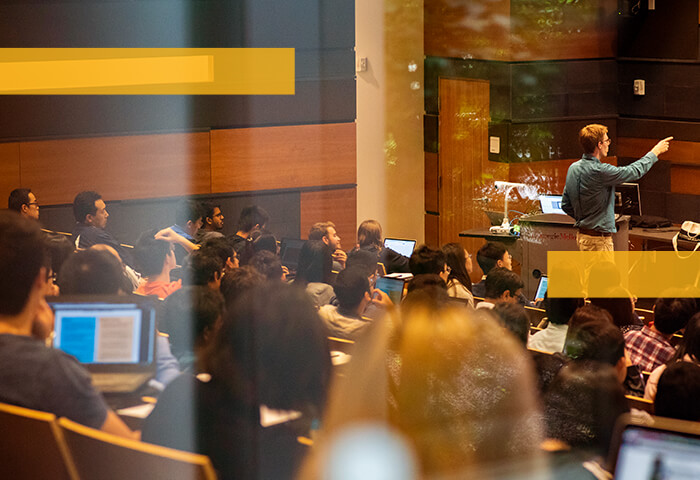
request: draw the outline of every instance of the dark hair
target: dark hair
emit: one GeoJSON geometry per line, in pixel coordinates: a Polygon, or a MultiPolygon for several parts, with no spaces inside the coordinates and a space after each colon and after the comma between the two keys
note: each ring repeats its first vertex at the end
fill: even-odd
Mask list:
{"type": "Polygon", "coordinates": [[[567,334],[567,336],[581,325],[590,321],[597,321],[601,320],[613,324],[612,317],[608,311],[596,306],[588,304],[590,305],[584,305],[576,310],[569,321],[569,328],[567,334]]]}
{"type": "Polygon", "coordinates": [[[149,230],[141,234],[134,249],[134,258],[140,270],[139,271],[143,276],[147,277],[161,273],[167,256],[172,250],[171,244],[164,240],[155,240],[156,230],[149,230]]]}
{"type": "Polygon", "coordinates": [[[213,332],[217,321],[223,313],[224,301],[220,293],[204,286],[188,286],[175,291],[164,300],[162,308],[162,322],[159,322],[159,329],[168,334],[173,353],[177,357],[194,350],[195,346],[204,344],[204,337],[206,332],[213,332]]]}
{"type": "Polygon", "coordinates": [[[545,417],[548,437],[564,441],[573,449],[592,448],[600,455],[607,455],[612,439],[616,420],[620,415],[629,411],[623,388],[613,367],[596,362],[583,361],[572,362],[562,367],[551,383],[545,397],[545,417]]]}
{"type": "Polygon", "coordinates": [[[450,298],[447,293],[447,286],[440,276],[436,274],[423,274],[413,277],[407,286],[407,294],[402,304],[403,306],[406,302],[411,303],[409,297],[414,299],[417,304],[427,299],[423,297],[429,297],[429,305],[442,305],[450,302],[450,298]],[[419,296],[418,292],[422,292],[419,296]]]}
{"type": "Polygon", "coordinates": [[[672,418],[691,421],[700,421],[700,366],[690,362],[679,361],[669,365],[662,374],[658,382],[654,406],[655,410],[655,415],[672,418]]]}
{"type": "Polygon", "coordinates": [[[501,297],[505,291],[509,291],[511,296],[515,296],[516,292],[524,287],[522,279],[515,273],[504,267],[496,267],[489,272],[485,281],[485,298],[496,299],[501,297]]]}
{"type": "Polygon", "coordinates": [[[203,220],[207,218],[213,218],[215,209],[217,209],[221,210],[221,205],[219,204],[215,204],[211,202],[207,202],[199,205],[201,205],[201,207],[203,215],[203,220]]]}
{"type": "Polygon", "coordinates": [[[324,222],[318,222],[314,224],[311,228],[308,236],[308,240],[321,240],[324,236],[328,235],[328,228],[336,228],[334,223],[330,221],[324,222]]]}
{"type": "Polygon", "coordinates": [[[250,232],[256,225],[265,226],[269,220],[269,215],[263,208],[253,205],[242,209],[238,222],[238,230],[244,232],[250,232]]]}
{"type": "Polygon", "coordinates": [[[575,360],[591,360],[615,366],[624,355],[625,343],[624,337],[619,328],[605,320],[593,320],[568,330],[563,351],[566,355],[575,360]]]}
{"type": "Polygon", "coordinates": [[[357,308],[363,299],[365,294],[370,291],[368,277],[365,272],[361,267],[347,267],[338,274],[333,288],[337,298],[338,302],[340,308],[347,311],[351,311],[357,308]]]}
{"type": "Polygon", "coordinates": [[[269,280],[280,280],[283,273],[282,265],[279,257],[271,252],[266,250],[262,250],[254,255],[249,263],[249,265],[269,280]]]}
{"type": "Polygon", "coordinates": [[[615,325],[619,328],[631,325],[636,325],[641,323],[636,318],[631,300],[628,296],[621,298],[590,298],[590,303],[603,309],[609,312],[615,325]]]}
{"type": "Polygon", "coordinates": [[[200,248],[200,252],[203,252],[208,255],[214,256],[220,259],[223,265],[226,265],[227,260],[234,256],[234,252],[233,248],[229,242],[225,237],[221,236],[222,237],[215,237],[209,238],[202,243],[200,248]]]}
{"type": "Polygon", "coordinates": [[[499,302],[491,311],[496,315],[498,319],[506,329],[513,333],[518,340],[525,346],[528,340],[530,323],[529,318],[525,309],[522,305],[510,303],[499,302]]]}
{"type": "Polygon", "coordinates": [[[451,269],[449,279],[455,279],[467,288],[471,293],[472,285],[466,266],[466,261],[467,259],[465,249],[463,246],[458,243],[447,243],[440,248],[445,256],[445,260],[447,264],[451,269]]]}
{"type": "Polygon", "coordinates": [[[423,274],[440,274],[445,270],[446,260],[444,253],[440,250],[433,249],[426,245],[422,245],[412,253],[409,259],[409,268],[412,274],[415,276],[423,274]]]}
{"type": "Polygon", "coordinates": [[[276,255],[278,252],[277,241],[274,235],[267,233],[261,235],[253,241],[253,249],[255,253],[262,251],[268,251],[276,255]]]}
{"type": "Polygon", "coordinates": [[[376,273],[377,269],[378,258],[375,252],[359,249],[355,249],[347,253],[346,268],[354,267],[363,268],[367,277],[368,277],[376,273]]]}
{"type": "Polygon", "coordinates": [[[216,256],[205,251],[195,250],[186,258],[184,267],[183,283],[187,285],[193,285],[206,286],[210,282],[215,280],[215,273],[221,274],[224,268],[224,263],[216,256]]]}
{"type": "Polygon", "coordinates": [[[12,191],[9,196],[8,201],[8,209],[18,212],[21,212],[21,206],[30,204],[29,193],[31,193],[31,189],[23,188],[19,188],[12,191]]]}
{"type": "Polygon", "coordinates": [[[477,261],[484,275],[488,275],[491,270],[496,267],[498,260],[502,260],[507,251],[506,247],[503,244],[494,242],[487,242],[477,251],[477,261]]]}
{"type": "Polygon", "coordinates": [[[102,199],[101,195],[94,191],[82,191],[75,196],[73,203],[73,211],[76,222],[81,223],[85,223],[86,215],[95,215],[97,211],[97,207],[95,206],[95,202],[102,199]]]}
{"type": "Polygon", "coordinates": [[[235,269],[223,276],[220,290],[228,307],[234,304],[237,299],[247,293],[250,289],[262,286],[266,283],[266,279],[261,273],[251,266],[245,266],[235,269]]]}
{"type": "Polygon", "coordinates": [[[26,305],[34,283],[42,267],[46,266],[48,261],[44,239],[37,223],[23,217],[12,211],[0,211],[0,273],[0,314],[14,316],[22,312],[26,305]]]}
{"type": "Polygon", "coordinates": [[[673,334],[685,327],[689,320],[696,310],[696,301],[692,298],[658,298],[654,306],[654,326],[660,332],[666,334],[673,334]]]}
{"type": "Polygon", "coordinates": [[[254,287],[245,298],[240,297],[225,315],[221,327],[204,356],[205,371],[228,388],[233,396],[246,398],[248,403],[257,402],[274,409],[313,411],[318,415],[324,406],[331,373],[331,365],[326,332],[310,300],[303,290],[278,284],[273,287],[254,287]]]}
{"type": "Polygon", "coordinates": [[[584,305],[584,300],[581,298],[556,298],[550,297],[545,294],[545,308],[549,322],[553,324],[563,325],[567,324],[577,309],[584,305]]]}
{"type": "Polygon", "coordinates": [[[125,273],[122,265],[116,257],[107,251],[89,249],[74,252],[65,262],[62,267],[59,275],[60,281],[59,285],[61,294],[73,295],[78,294],[120,294],[125,284],[125,273]]]}
{"type": "Polygon", "coordinates": [[[189,220],[194,223],[198,220],[204,218],[204,209],[199,201],[191,200],[183,200],[178,203],[176,210],[175,221],[176,225],[185,226],[189,220]]]}
{"type": "Polygon", "coordinates": [[[382,228],[379,222],[375,220],[364,220],[358,228],[357,237],[357,242],[361,248],[364,247],[373,246],[380,249],[383,247],[382,238],[382,228]]]}
{"type": "Polygon", "coordinates": [[[332,267],[332,249],[322,241],[318,240],[311,240],[305,242],[300,250],[295,282],[299,281],[301,285],[313,282],[331,283],[332,267]]]}
{"type": "Polygon", "coordinates": [[[692,316],[687,325],[682,339],[672,360],[682,360],[687,354],[695,363],[700,363],[700,312],[699,312],[692,316]]]}
{"type": "Polygon", "coordinates": [[[74,252],[75,246],[66,235],[56,235],[50,234],[45,236],[45,242],[50,261],[51,268],[56,280],[56,284],[60,284],[60,278],[59,274],[62,266],[66,259],[74,252]]]}

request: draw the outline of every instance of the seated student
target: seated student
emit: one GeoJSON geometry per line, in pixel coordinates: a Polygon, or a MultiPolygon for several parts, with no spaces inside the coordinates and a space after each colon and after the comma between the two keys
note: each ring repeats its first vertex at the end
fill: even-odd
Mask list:
{"type": "Polygon", "coordinates": [[[228,241],[223,237],[217,237],[205,240],[200,246],[200,250],[206,254],[218,257],[224,263],[224,274],[229,273],[240,266],[238,254],[233,249],[228,241]]]}
{"type": "Polygon", "coordinates": [[[614,324],[620,328],[623,334],[631,330],[641,330],[644,324],[634,312],[634,301],[630,296],[628,291],[619,286],[614,292],[618,297],[602,298],[589,298],[591,304],[607,310],[611,314],[614,324]]]}
{"type": "Polygon", "coordinates": [[[35,195],[29,188],[19,188],[13,190],[10,194],[8,200],[8,209],[18,212],[21,215],[27,218],[35,220],[39,220],[39,205],[35,195]]]}
{"type": "Polygon", "coordinates": [[[309,422],[322,414],[331,373],[331,365],[326,334],[313,306],[302,290],[283,285],[272,288],[258,288],[241,298],[227,311],[220,328],[203,357],[203,369],[208,375],[182,375],[161,394],[154,410],[144,423],[143,440],[161,445],[208,455],[221,479],[294,478],[294,472],[305,451],[295,440],[300,433],[282,425],[267,429],[260,427],[261,405],[271,409],[301,412],[303,421],[309,422]]]}
{"type": "Polygon", "coordinates": [[[134,249],[134,257],[142,275],[146,281],[136,289],[135,293],[143,295],[155,295],[162,300],[182,286],[181,280],[170,282],[170,273],[176,266],[176,260],[173,247],[170,243],[163,240],[156,240],[154,236],[157,232],[154,230],[143,232],[134,249]]]}
{"type": "Polygon", "coordinates": [[[115,249],[124,263],[131,266],[133,263],[131,257],[115,238],[111,234],[105,230],[109,216],[105,203],[99,193],[92,191],[84,191],[77,194],[73,202],[73,211],[76,222],[72,235],[71,241],[77,249],[86,249],[96,244],[105,244],[115,249]]]}
{"type": "Polygon", "coordinates": [[[341,243],[341,239],[337,233],[335,223],[328,221],[326,222],[317,222],[312,226],[308,236],[308,240],[321,240],[332,248],[333,252],[332,254],[334,263],[332,270],[339,271],[346,267],[347,254],[342,250],[341,243]]]}
{"type": "Polygon", "coordinates": [[[378,265],[376,255],[366,250],[354,250],[348,253],[345,268],[355,267],[362,269],[368,279],[372,292],[372,300],[367,306],[361,316],[375,320],[384,315],[389,305],[393,306],[393,302],[386,293],[375,287],[378,276],[378,265]]]}
{"type": "MultiPolygon", "coordinates": [[[[121,265],[116,257],[108,252],[89,249],[75,252],[65,262],[60,273],[60,286],[62,295],[83,295],[88,294],[105,295],[130,294],[130,289],[124,290],[124,281],[125,277],[121,265]]],[[[171,353],[168,339],[159,334],[156,338],[156,358],[157,368],[155,380],[164,386],[181,373],[176,359],[171,353]]]]}
{"type": "Polygon", "coordinates": [[[240,255],[240,264],[245,266],[253,255],[253,247],[252,242],[261,234],[270,218],[268,213],[262,208],[256,205],[252,205],[242,209],[239,218],[236,233],[232,236],[227,238],[236,252],[240,255]]]}
{"type": "Polygon", "coordinates": [[[371,323],[370,319],[363,318],[362,314],[372,299],[372,291],[365,271],[358,267],[348,267],[339,273],[333,287],[339,306],[325,305],[319,309],[319,315],[329,331],[329,335],[352,340],[356,340],[362,331],[371,323]]]}
{"type": "Polygon", "coordinates": [[[425,245],[421,245],[414,251],[409,260],[409,268],[411,273],[415,276],[426,274],[435,274],[441,277],[447,286],[448,280],[451,270],[447,263],[444,253],[440,250],[433,249],[425,245]]]}
{"type": "Polygon", "coordinates": [[[202,225],[195,235],[195,243],[200,244],[209,239],[216,238],[225,238],[222,232],[224,224],[224,215],[221,209],[221,206],[209,202],[202,205],[203,214],[202,219],[202,225]]]}
{"type": "Polygon", "coordinates": [[[160,330],[169,335],[169,339],[173,354],[177,359],[183,371],[200,372],[201,370],[197,364],[197,359],[201,358],[201,352],[209,343],[219,328],[224,308],[224,300],[220,293],[204,286],[188,286],[170,294],[163,304],[161,321],[159,323],[160,330]]]}
{"type": "Polygon", "coordinates": [[[304,243],[299,254],[297,270],[294,284],[305,288],[307,293],[311,298],[315,306],[319,308],[324,305],[329,304],[335,295],[331,284],[333,280],[332,273],[332,254],[331,247],[318,240],[309,240],[304,243]]]}
{"type": "Polygon", "coordinates": [[[474,296],[484,298],[485,292],[485,280],[488,274],[493,268],[500,267],[506,268],[512,271],[512,257],[504,245],[496,242],[487,242],[477,251],[477,262],[483,273],[481,280],[477,283],[472,285],[472,292],[474,296]]]}
{"type": "Polygon", "coordinates": [[[663,364],[652,371],[646,383],[646,388],[644,394],[644,398],[653,401],[656,395],[658,380],[668,366],[669,365],[680,361],[700,364],[700,312],[694,315],[689,321],[686,328],[682,339],[673,357],[665,364],[663,364]]]}
{"type": "Polygon", "coordinates": [[[671,359],[675,353],[675,349],[670,340],[674,334],[685,327],[689,319],[695,312],[696,305],[694,299],[684,298],[658,298],[654,306],[654,321],[638,330],[632,330],[625,333],[625,340],[631,361],[642,370],[651,372],[657,367],[671,359]]]}
{"type": "Polygon", "coordinates": [[[504,327],[509,331],[526,347],[529,334],[530,320],[523,306],[513,303],[506,303],[502,302],[495,305],[492,311],[504,327]]]}
{"type": "Polygon", "coordinates": [[[553,298],[546,296],[544,303],[549,323],[545,329],[537,332],[528,338],[528,348],[550,353],[559,352],[563,350],[567,332],[569,328],[569,320],[576,310],[584,304],[583,299],[579,298],[553,298]]]}
{"type": "Polygon", "coordinates": [[[96,244],[88,248],[89,250],[106,252],[115,257],[119,262],[123,271],[125,279],[124,286],[122,289],[125,293],[131,291],[139,287],[143,281],[141,275],[128,265],[124,263],[118,252],[111,246],[104,244],[96,244]]]}
{"type": "MultiPolygon", "coordinates": [[[[202,225],[204,213],[202,205],[198,202],[194,200],[182,200],[177,205],[175,217],[175,224],[169,227],[172,231],[181,236],[189,242],[196,244],[195,237],[202,225]]],[[[178,265],[180,264],[191,249],[183,248],[177,244],[175,246],[175,253],[178,265]]]]}
{"type": "Polygon", "coordinates": [[[357,237],[357,244],[355,249],[366,250],[376,254],[378,261],[384,266],[385,274],[396,273],[409,273],[409,259],[393,250],[384,248],[383,243],[382,227],[377,220],[364,220],[358,228],[357,237]]]}
{"type": "Polygon", "coordinates": [[[615,370],[610,365],[588,360],[569,363],[561,369],[550,385],[545,397],[545,416],[548,440],[543,443],[544,449],[549,452],[552,466],[552,478],[610,478],[611,467],[606,461],[613,437],[615,422],[620,415],[629,411],[629,407],[615,370]],[[594,477],[587,472],[596,473],[594,477]]]}
{"type": "Polygon", "coordinates": [[[485,285],[484,301],[477,304],[476,309],[487,308],[492,308],[499,302],[516,303],[519,295],[524,285],[522,281],[518,275],[504,267],[496,267],[491,270],[486,278],[485,285]]]}
{"type": "Polygon", "coordinates": [[[13,273],[0,275],[0,402],[52,413],[105,432],[131,438],[137,437],[106,404],[102,396],[92,387],[90,375],[73,357],[57,349],[47,347],[44,342],[53,328],[53,313],[44,299],[47,279],[47,259],[43,235],[36,222],[26,219],[13,212],[0,211],[0,271],[13,273]]]}
{"type": "Polygon", "coordinates": [[[694,363],[686,362],[676,362],[669,365],[660,377],[654,405],[654,413],[658,416],[696,422],[700,421],[700,366],[694,363]]]}
{"type": "Polygon", "coordinates": [[[248,295],[251,290],[266,285],[267,279],[252,266],[248,265],[236,269],[222,278],[220,291],[224,298],[227,310],[231,308],[239,298],[248,295]]]}
{"type": "Polygon", "coordinates": [[[282,265],[279,257],[266,249],[255,254],[249,263],[249,266],[255,269],[267,279],[273,281],[286,281],[286,274],[282,265]]]}
{"type": "Polygon", "coordinates": [[[220,258],[206,251],[196,250],[191,253],[186,259],[183,268],[183,285],[206,286],[214,290],[219,290],[224,272],[224,265],[220,258]]]}
{"type": "Polygon", "coordinates": [[[449,243],[442,246],[442,251],[445,256],[446,262],[451,270],[449,274],[447,283],[448,293],[451,297],[459,298],[467,300],[470,306],[474,306],[473,296],[471,290],[472,286],[470,276],[472,269],[472,263],[471,258],[466,249],[457,243],[449,243]]]}
{"type": "Polygon", "coordinates": [[[75,248],[66,235],[45,235],[45,242],[50,261],[50,278],[52,291],[51,295],[58,295],[59,273],[62,266],[66,259],[74,252],[75,248]]]}

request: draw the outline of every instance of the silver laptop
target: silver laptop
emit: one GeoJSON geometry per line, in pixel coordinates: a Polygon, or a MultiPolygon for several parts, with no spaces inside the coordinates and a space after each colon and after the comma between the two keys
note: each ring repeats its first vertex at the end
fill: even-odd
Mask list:
{"type": "Polygon", "coordinates": [[[415,240],[406,239],[390,238],[384,238],[384,248],[390,249],[406,257],[410,257],[414,250],[416,244],[415,240]]]}
{"type": "Polygon", "coordinates": [[[47,298],[55,316],[53,346],[75,357],[91,374],[94,386],[101,391],[113,393],[127,393],[136,391],[155,375],[156,367],[156,300],[148,297],[134,296],[106,296],[82,295],[54,297],[47,298]]]}

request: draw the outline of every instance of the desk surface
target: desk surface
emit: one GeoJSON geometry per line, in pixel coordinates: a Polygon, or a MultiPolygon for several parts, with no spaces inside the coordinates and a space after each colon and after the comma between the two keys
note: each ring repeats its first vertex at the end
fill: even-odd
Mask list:
{"type": "Polygon", "coordinates": [[[503,242],[514,242],[520,239],[520,236],[518,236],[507,234],[501,234],[491,233],[488,228],[476,228],[463,231],[459,233],[459,237],[482,238],[503,242]]]}
{"type": "MultiPolygon", "coordinates": [[[[671,245],[673,237],[678,233],[680,226],[674,226],[676,227],[671,227],[655,229],[648,229],[636,227],[630,229],[629,233],[630,237],[636,237],[641,239],[646,242],[649,241],[654,241],[664,243],[671,245]]],[[[696,244],[697,243],[679,239],[678,242],[679,247],[691,250],[695,248],[696,244]]]]}

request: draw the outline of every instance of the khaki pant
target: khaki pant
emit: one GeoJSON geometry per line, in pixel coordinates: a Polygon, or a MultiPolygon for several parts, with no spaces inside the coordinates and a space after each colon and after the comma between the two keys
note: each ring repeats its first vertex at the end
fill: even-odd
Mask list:
{"type": "Polygon", "coordinates": [[[611,252],[614,251],[614,246],[612,236],[594,236],[585,234],[578,232],[577,235],[577,243],[580,251],[607,251],[611,252]]]}

